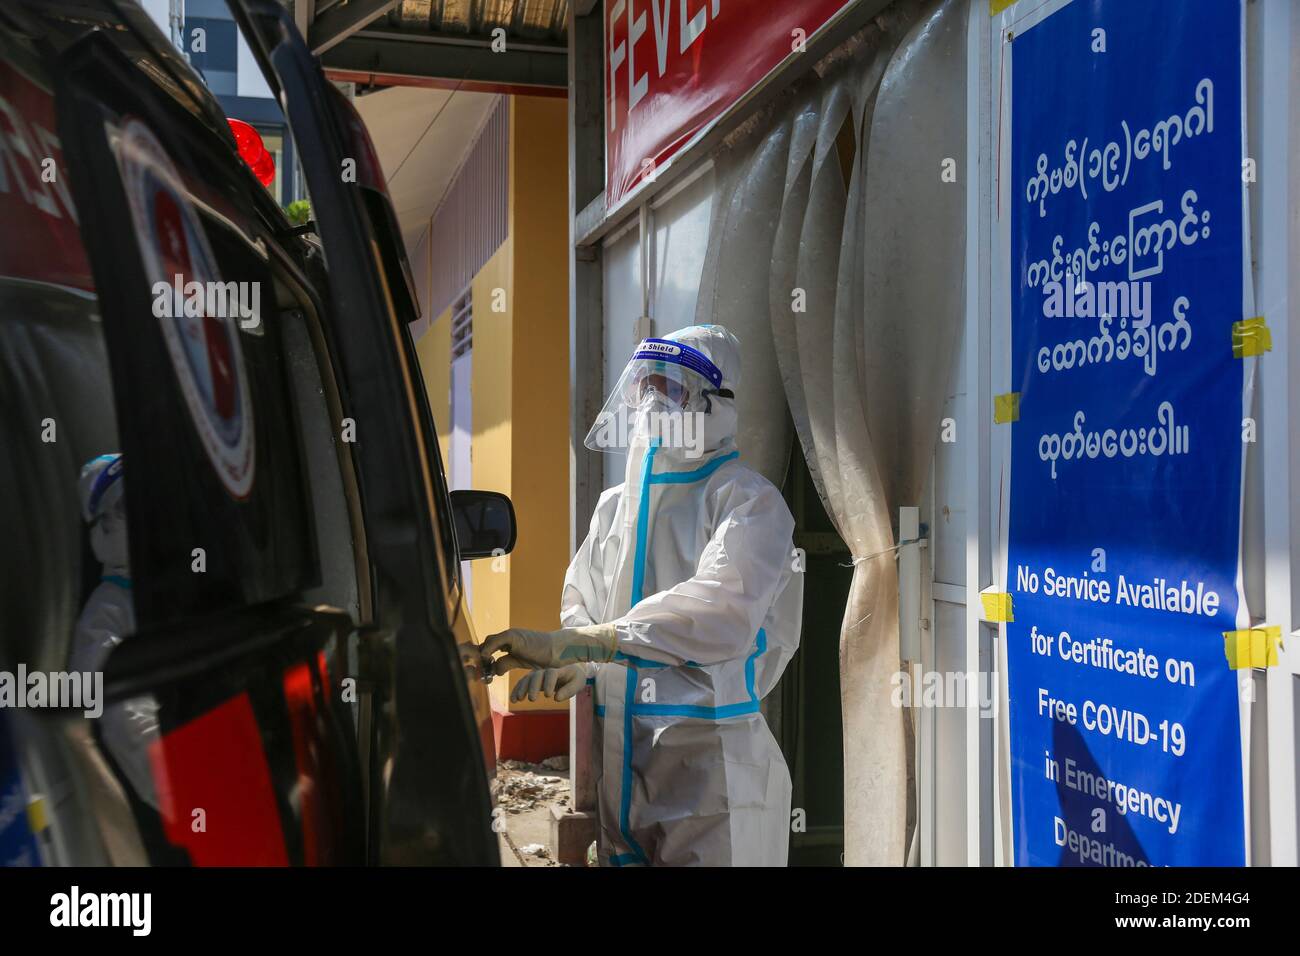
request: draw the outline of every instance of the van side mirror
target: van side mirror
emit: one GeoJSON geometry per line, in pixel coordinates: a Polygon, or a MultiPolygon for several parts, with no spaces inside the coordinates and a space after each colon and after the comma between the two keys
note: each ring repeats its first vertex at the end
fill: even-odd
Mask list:
{"type": "Polygon", "coordinates": [[[510,553],[516,545],[517,528],[513,504],[507,495],[498,492],[471,490],[453,490],[450,494],[460,560],[470,560],[510,553]]]}

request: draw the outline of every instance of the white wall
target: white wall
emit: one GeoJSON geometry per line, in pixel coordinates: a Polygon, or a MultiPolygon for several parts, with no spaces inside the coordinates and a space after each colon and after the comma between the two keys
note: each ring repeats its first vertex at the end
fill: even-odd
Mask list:
{"type": "MultiPolygon", "coordinates": [[[[640,279],[638,232],[635,226],[621,235],[614,234],[603,249],[603,337],[605,394],[613,387],[637,343],[636,327],[642,306],[640,279]]],[[[605,487],[623,482],[626,457],[621,452],[610,450],[603,454],[605,487]]]]}
{"type": "MultiPolygon", "coordinates": [[[[921,634],[921,666],[924,672],[968,673],[966,634],[967,450],[968,442],[938,442],[922,520],[929,527],[930,602],[922,607],[932,626],[921,634]]],[[[924,865],[957,866],[966,864],[966,714],[959,708],[933,708],[913,712],[923,744],[917,766],[918,785],[927,791],[918,802],[922,813],[929,811],[930,819],[921,821],[920,862],[924,865]]],[[[944,419],[960,420],[967,395],[965,363],[959,357],[954,381],[942,412],[944,419]]]]}
{"type": "Polygon", "coordinates": [[[653,244],[651,314],[654,320],[654,335],[660,335],[695,323],[695,312],[705,254],[709,237],[710,220],[715,192],[715,176],[710,168],[675,195],[671,195],[664,203],[652,209],[653,244]]]}
{"type": "MultiPolygon", "coordinates": [[[[665,201],[650,210],[650,231],[652,236],[650,314],[652,321],[646,334],[657,336],[693,324],[708,235],[715,188],[714,172],[709,168],[679,191],[671,191],[665,201]]],[[[639,341],[638,322],[643,306],[637,214],[633,212],[627,226],[608,237],[603,250],[604,372],[606,393],[614,385],[639,341]]],[[[615,452],[605,453],[605,482],[607,486],[623,481],[626,456],[615,452]]]]}
{"type": "Polygon", "coordinates": [[[237,38],[237,92],[239,96],[263,98],[269,98],[273,95],[241,32],[237,38]]]}

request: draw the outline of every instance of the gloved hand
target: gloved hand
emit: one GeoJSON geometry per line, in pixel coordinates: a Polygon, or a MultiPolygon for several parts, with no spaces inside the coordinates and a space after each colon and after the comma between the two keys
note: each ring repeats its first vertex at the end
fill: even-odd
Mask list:
{"type": "Polygon", "coordinates": [[[499,675],[513,669],[539,669],[565,666],[571,663],[583,661],[609,662],[614,658],[617,642],[617,631],[612,623],[559,629],[553,633],[514,628],[489,636],[480,648],[484,671],[499,675]],[[505,651],[507,655],[492,662],[492,655],[499,651],[505,651]]]}
{"type": "Polygon", "coordinates": [[[579,663],[560,668],[547,668],[530,672],[519,680],[510,696],[514,702],[522,701],[526,695],[529,701],[535,701],[539,695],[551,698],[557,702],[563,702],[577,695],[583,688],[586,678],[586,668],[584,664],[579,663]]]}

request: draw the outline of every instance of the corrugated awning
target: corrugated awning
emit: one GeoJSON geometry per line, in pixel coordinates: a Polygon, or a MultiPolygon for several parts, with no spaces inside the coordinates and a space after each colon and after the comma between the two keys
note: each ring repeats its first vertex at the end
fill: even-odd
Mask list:
{"type": "Polygon", "coordinates": [[[388,23],[403,30],[453,34],[488,36],[495,27],[504,27],[509,38],[564,44],[565,38],[565,22],[569,5],[568,0],[402,0],[387,16],[388,23]]]}
{"type": "MultiPolygon", "coordinates": [[[[357,82],[366,85],[403,85],[562,95],[567,88],[566,27],[571,0],[293,0],[295,20],[332,79],[357,82]]],[[[590,0],[577,0],[579,6],[590,7],[590,0]]]]}

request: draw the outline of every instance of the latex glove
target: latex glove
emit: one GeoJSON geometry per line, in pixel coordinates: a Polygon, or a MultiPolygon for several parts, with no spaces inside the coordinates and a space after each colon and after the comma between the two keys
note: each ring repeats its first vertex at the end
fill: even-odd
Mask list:
{"type": "Polygon", "coordinates": [[[586,661],[607,662],[613,659],[616,651],[617,635],[614,624],[601,624],[561,629],[553,632],[545,632],[514,628],[489,636],[480,648],[485,671],[500,675],[512,669],[540,669],[565,666],[571,663],[586,661]],[[492,662],[493,653],[505,651],[505,656],[492,662]]]}
{"type": "Polygon", "coordinates": [[[539,695],[550,698],[557,702],[563,702],[577,695],[585,685],[586,675],[586,668],[584,664],[579,663],[560,668],[548,668],[531,671],[519,680],[510,696],[513,701],[522,701],[526,695],[529,701],[535,701],[539,695]]]}

